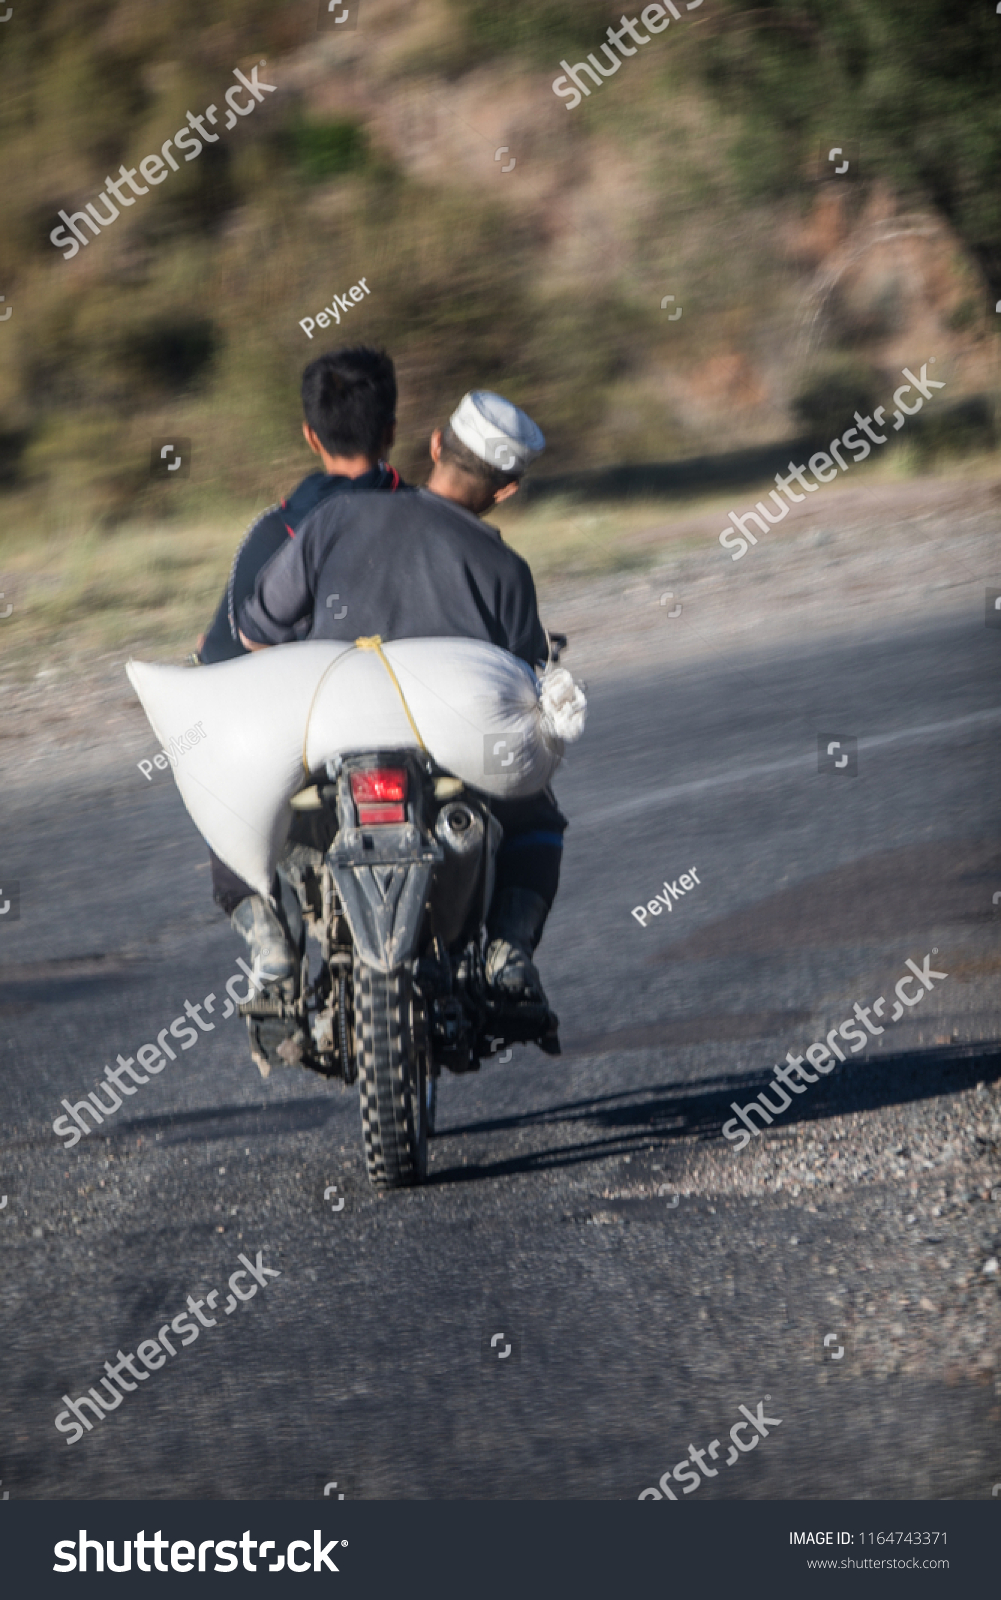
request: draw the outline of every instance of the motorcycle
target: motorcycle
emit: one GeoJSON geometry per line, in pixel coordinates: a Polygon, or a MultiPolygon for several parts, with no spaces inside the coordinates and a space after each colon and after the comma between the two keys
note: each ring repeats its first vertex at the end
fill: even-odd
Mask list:
{"type": "MultiPolygon", "coordinates": [[[[559,1054],[558,1018],[544,1003],[500,998],[485,982],[486,915],[493,895],[495,861],[504,833],[486,797],[439,768],[427,753],[410,748],[353,751],[326,763],[325,778],[292,798],[297,821],[279,873],[289,928],[301,913],[299,995],[294,999],[256,992],[239,1009],[247,1021],[252,1053],[259,1064],[296,1064],[358,1088],[367,1172],[376,1189],[418,1186],[426,1177],[428,1137],[435,1131],[438,1083],[443,1068],[457,1075],[479,1070],[481,1062],[514,1043],[535,1042],[546,1054],[559,1054]],[[305,931],[311,929],[320,944],[320,968],[311,979],[305,931]]],[[[556,660],[567,639],[551,635],[556,660]]]]}

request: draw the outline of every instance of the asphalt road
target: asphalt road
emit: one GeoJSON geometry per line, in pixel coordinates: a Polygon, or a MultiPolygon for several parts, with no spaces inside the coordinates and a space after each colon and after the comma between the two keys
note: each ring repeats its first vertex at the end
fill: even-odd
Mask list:
{"type": "Polygon", "coordinates": [[[983,1271],[998,1243],[996,1130],[1001,1050],[996,1014],[1000,637],[980,617],[838,643],[828,639],[623,678],[590,678],[590,726],[557,785],[571,822],[560,897],[539,958],[564,1029],[561,1060],[526,1049],[468,1079],[444,1078],[427,1187],[377,1198],[364,1178],[356,1094],[292,1072],[261,1083],[236,1018],[216,1024],[71,1152],[50,1131],[63,1097],[78,1101],[120,1051],[126,1056],[235,973],[241,946],[211,904],[204,852],[170,782],[109,766],[100,782],[49,765],[6,809],[2,870],[20,885],[19,916],[0,927],[2,1366],[0,1477],[13,1498],[307,1498],[447,1497],[635,1498],[690,1451],[720,1439],[695,1498],[983,1498],[1000,1477],[997,1276],[983,1271]],[[745,1152],[719,1137],[733,1099],[749,1100],[781,1059],[887,988],[934,947],[948,977],[867,1053],[820,1083],[745,1152]],[[54,1417],[116,1361],[215,1288],[214,1321],[75,1444],[54,1429],[54,1417]],[[859,737],[858,775],[817,773],[820,734],[859,737]],[[642,929],[630,911],[693,866],[700,884],[642,929]],[[227,1314],[229,1275],[257,1255],[276,1274],[227,1314]],[[730,1450],[730,1428],[759,1407],[774,1421],[730,1450]]]}

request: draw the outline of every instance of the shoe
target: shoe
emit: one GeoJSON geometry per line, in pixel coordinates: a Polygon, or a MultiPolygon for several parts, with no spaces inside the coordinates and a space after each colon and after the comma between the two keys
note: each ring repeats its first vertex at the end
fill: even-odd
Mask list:
{"type": "Polygon", "coordinates": [[[304,946],[304,931],[300,906],[292,885],[279,870],[280,910],[276,910],[258,894],[251,894],[238,903],[231,916],[231,926],[245,941],[249,949],[254,982],[263,986],[292,982],[291,1000],[297,997],[300,965],[304,946]]]}
{"type": "Polygon", "coordinates": [[[541,1001],[545,999],[538,971],[531,959],[530,952],[521,945],[505,939],[495,939],[488,947],[485,966],[486,979],[490,987],[509,999],[541,1001]]]}
{"type": "Polygon", "coordinates": [[[549,909],[542,897],[529,890],[510,887],[501,891],[488,917],[488,946],[485,965],[485,975],[489,987],[506,999],[548,1004],[538,971],[531,958],[541,937],[549,909]]]}
{"type": "Polygon", "coordinates": [[[245,1016],[253,1059],[265,1079],[274,1065],[301,1065],[308,1045],[303,1029],[293,1010],[299,995],[301,967],[305,941],[301,910],[293,887],[280,870],[278,874],[280,897],[278,912],[258,894],[252,894],[239,903],[231,915],[231,925],[247,944],[250,954],[254,988],[252,999],[241,1010],[245,1016]]]}

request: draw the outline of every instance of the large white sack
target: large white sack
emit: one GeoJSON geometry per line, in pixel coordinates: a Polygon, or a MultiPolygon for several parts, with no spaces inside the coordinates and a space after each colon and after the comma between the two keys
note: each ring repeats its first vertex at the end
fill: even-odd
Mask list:
{"type": "MultiPolygon", "coordinates": [[[[419,747],[397,689],[377,652],[338,642],[310,641],[271,648],[234,660],[194,669],[129,662],[127,671],[153,729],[170,758],[181,797],[199,832],[230,868],[266,897],[290,822],[290,798],[327,759],[339,753],[381,747],[419,747]]],[[[549,784],[562,756],[564,739],[582,730],[584,702],[562,669],[540,698],[539,680],[523,662],[492,644],[473,640],[424,638],[391,642],[382,646],[426,746],[440,766],[495,798],[516,798],[535,793],[549,784]],[[568,723],[566,678],[571,683],[573,714],[568,723]]]]}

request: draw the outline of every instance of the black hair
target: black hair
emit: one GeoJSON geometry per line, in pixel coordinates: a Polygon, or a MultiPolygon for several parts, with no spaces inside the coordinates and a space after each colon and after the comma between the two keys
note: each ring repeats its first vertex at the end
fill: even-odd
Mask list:
{"type": "Polygon", "coordinates": [[[331,456],[365,456],[376,460],[387,446],[387,436],[396,418],[397,388],[394,364],[386,352],[361,346],[341,349],[318,356],[304,370],[301,390],[305,420],[331,456]]]}
{"type": "Polygon", "coordinates": [[[510,483],[521,481],[522,471],[517,472],[505,471],[480,457],[463,443],[454,432],[449,423],[442,430],[441,461],[473,478],[495,493],[510,483]]]}

